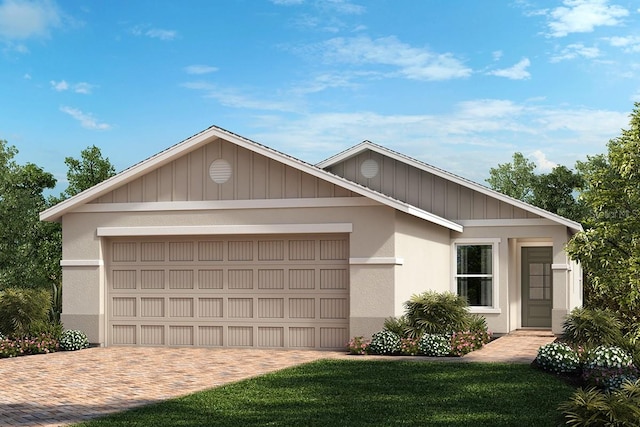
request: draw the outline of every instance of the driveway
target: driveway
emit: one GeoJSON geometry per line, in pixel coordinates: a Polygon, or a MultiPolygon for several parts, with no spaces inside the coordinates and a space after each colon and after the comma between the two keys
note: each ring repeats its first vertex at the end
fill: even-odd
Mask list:
{"type": "Polygon", "coordinates": [[[98,416],[187,394],[319,359],[347,357],[343,352],[275,350],[164,348],[107,347],[6,359],[0,359],[0,426],[56,426],[78,422],[98,416]]]}
{"type": "Polygon", "coordinates": [[[386,359],[423,361],[496,362],[529,363],[536,357],[538,347],[554,340],[555,336],[548,331],[516,331],[492,342],[480,350],[459,358],[406,357],[390,356],[350,356],[343,352],[279,350],[127,347],[94,348],[73,352],[62,352],[0,360],[0,426],[58,426],[82,421],[90,418],[172,398],[304,363],[327,358],[347,358],[351,360],[374,360],[386,359]]]}

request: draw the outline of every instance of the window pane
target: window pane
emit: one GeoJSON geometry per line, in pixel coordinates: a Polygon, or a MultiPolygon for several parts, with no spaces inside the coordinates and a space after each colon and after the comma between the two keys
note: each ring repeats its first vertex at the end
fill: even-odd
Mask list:
{"type": "Polygon", "coordinates": [[[492,274],[492,245],[459,245],[457,248],[457,274],[492,274]]]}
{"type": "Polygon", "coordinates": [[[462,277],[457,279],[457,291],[460,296],[466,297],[470,306],[492,306],[492,278],[470,277],[462,277]]]}

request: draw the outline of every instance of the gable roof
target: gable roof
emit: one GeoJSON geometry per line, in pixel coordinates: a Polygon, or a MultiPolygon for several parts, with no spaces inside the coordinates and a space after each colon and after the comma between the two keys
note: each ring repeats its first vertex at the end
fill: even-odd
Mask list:
{"type": "Polygon", "coordinates": [[[327,168],[369,150],[388,157],[457,184],[480,193],[517,207],[529,212],[563,225],[576,232],[583,230],[582,225],[577,222],[568,219],[535,206],[511,197],[472,181],[428,164],[413,158],[366,140],[365,141],[331,157],[315,165],[321,168],[327,168]]]}
{"type": "Polygon", "coordinates": [[[212,126],[207,129],[184,140],[165,150],[134,165],[112,177],[74,196],[59,203],[40,213],[40,219],[44,221],[59,221],[62,216],[78,207],[83,205],[178,158],[183,155],[219,138],[227,141],[303,172],[324,180],[403,212],[459,232],[464,229],[461,225],[356,183],[331,173],[321,168],[260,144],[216,126],[212,126]]]}

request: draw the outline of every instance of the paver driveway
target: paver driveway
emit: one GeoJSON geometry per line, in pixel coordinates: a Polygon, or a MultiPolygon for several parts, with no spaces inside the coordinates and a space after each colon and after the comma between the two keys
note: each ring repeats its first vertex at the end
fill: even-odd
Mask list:
{"type": "Polygon", "coordinates": [[[89,418],[186,394],[319,359],[346,357],[342,352],[233,349],[156,348],[109,347],[105,348],[95,348],[74,352],[62,352],[0,360],[0,426],[57,426],[81,421],[89,418]]]}
{"type": "Polygon", "coordinates": [[[443,358],[380,356],[349,356],[342,352],[278,350],[116,347],[90,349],[74,352],[64,352],[0,360],[0,426],[59,426],[118,411],[183,395],[315,360],[330,358],[348,358],[352,360],[366,360],[385,359],[426,361],[431,360],[455,360],[461,362],[503,362],[530,363],[535,357],[539,346],[552,341],[556,338],[548,331],[517,331],[492,342],[480,350],[461,358],[443,358]]]}

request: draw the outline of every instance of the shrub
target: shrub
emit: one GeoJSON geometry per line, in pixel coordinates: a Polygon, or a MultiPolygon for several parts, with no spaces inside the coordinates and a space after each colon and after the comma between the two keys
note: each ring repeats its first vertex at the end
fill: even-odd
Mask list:
{"type": "Polygon", "coordinates": [[[358,355],[363,355],[368,353],[369,345],[369,340],[365,340],[363,336],[359,336],[351,339],[347,344],[347,350],[349,354],[358,355]]]}
{"type": "Polygon", "coordinates": [[[401,337],[404,337],[406,334],[408,325],[406,316],[402,316],[398,317],[390,317],[384,320],[384,329],[395,333],[401,337]]]}
{"type": "Polygon", "coordinates": [[[81,331],[77,330],[67,330],[62,333],[60,339],[60,349],[67,351],[73,351],[83,349],[89,347],[89,342],[87,337],[85,333],[81,331]]]}
{"type": "Polygon", "coordinates": [[[577,352],[567,345],[567,344],[554,342],[544,345],[539,348],[536,360],[538,365],[543,369],[550,372],[559,373],[572,373],[577,372],[580,366],[580,361],[577,352]]]}
{"type": "Polygon", "coordinates": [[[490,335],[488,332],[488,328],[486,320],[483,316],[476,314],[469,314],[468,319],[468,330],[472,332],[479,332],[490,335]]]}
{"type": "Polygon", "coordinates": [[[440,293],[432,291],[428,291],[421,294],[412,296],[409,301],[405,302],[407,324],[407,336],[415,338],[419,337],[425,334],[444,334],[468,329],[469,321],[469,314],[467,310],[468,304],[465,298],[450,292],[440,293]]]}
{"type": "Polygon", "coordinates": [[[586,361],[583,368],[583,377],[588,384],[607,389],[612,389],[619,388],[625,380],[635,381],[638,377],[638,370],[633,364],[633,359],[626,351],[619,347],[611,346],[600,346],[587,353],[586,361]]]}
{"type": "Polygon", "coordinates": [[[414,356],[419,353],[419,340],[414,338],[401,338],[400,351],[401,355],[409,355],[414,356]]]}
{"type": "Polygon", "coordinates": [[[621,331],[622,325],[614,313],[605,309],[575,308],[567,317],[563,324],[563,339],[570,344],[591,346],[604,345],[619,345],[622,341],[623,336],[621,331]]]}
{"type": "Polygon", "coordinates": [[[21,338],[25,336],[34,335],[37,330],[44,327],[49,322],[49,308],[51,304],[51,296],[48,291],[39,289],[29,289],[7,288],[0,293],[0,332],[9,337],[21,338]]]}
{"type": "Polygon", "coordinates": [[[0,341],[2,341],[6,339],[6,338],[1,332],[0,334],[0,341]]]}
{"type": "Polygon", "coordinates": [[[418,346],[420,353],[421,353],[427,356],[447,356],[451,351],[451,340],[449,335],[443,334],[424,334],[420,339],[418,346]]]}
{"type": "Polygon", "coordinates": [[[58,347],[58,342],[56,338],[46,334],[41,334],[34,337],[27,337],[16,339],[6,339],[0,341],[0,358],[14,357],[26,355],[51,353],[57,351],[58,347]]]}
{"type": "Polygon", "coordinates": [[[370,352],[377,354],[390,354],[399,353],[401,345],[401,340],[399,335],[393,332],[386,330],[382,330],[384,331],[377,332],[373,334],[369,347],[370,352]]]}
{"type": "Polygon", "coordinates": [[[640,419],[640,381],[627,381],[618,389],[614,391],[603,391],[593,388],[586,390],[579,388],[569,401],[562,403],[559,407],[568,426],[638,426],[638,419],[640,419]]]}
{"type": "Polygon", "coordinates": [[[485,330],[481,331],[475,331],[455,332],[451,338],[451,354],[457,356],[462,356],[483,347],[483,345],[490,341],[490,333],[485,330]]]}

